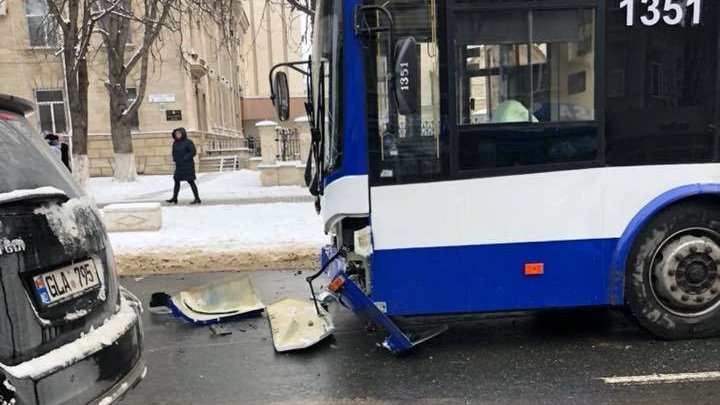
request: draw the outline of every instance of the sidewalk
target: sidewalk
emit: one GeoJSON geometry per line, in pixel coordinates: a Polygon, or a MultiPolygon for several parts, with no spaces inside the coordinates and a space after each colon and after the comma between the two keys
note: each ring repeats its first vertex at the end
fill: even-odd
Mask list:
{"type": "Polygon", "coordinates": [[[322,220],[315,212],[313,201],[306,188],[294,186],[262,187],[257,172],[245,171],[201,174],[197,180],[203,204],[188,206],[193,197],[186,183],[181,190],[178,205],[169,205],[164,202],[172,192],[172,176],[143,176],[135,183],[115,183],[109,178],[92,178],[87,190],[95,199],[100,208],[112,203],[127,202],[162,202],[162,228],[155,232],[117,232],[109,234],[119,272],[126,275],[164,274],[211,271],[274,269],[311,269],[316,267],[319,248],[328,242],[328,237],[323,234],[322,220]]]}
{"type": "MultiPolygon", "coordinates": [[[[287,186],[265,187],[261,185],[258,172],[247,170],[241,170],[233,172],[200,173],[196,182],[204,205],[214,205],[227,204],[240,205],[270,203],[290,203],[313,202],[314,198],[309,193],[307,188],[296,186],[287,186]]],[[[166,206],[165,201],[172,196],[173,182],[172,175],[152,175],[150,176],[140,176],[138,182],[128,183],[116,183],[110,178],[91,178],[88,183],[88,193],[94,197],[99,208],[113,203],[124,202],[159,202],[166,206]]],[[[187,204],[193,199],[188,183],[182,182],[179,195],[180,205],[184,200],[187,204]]]]}

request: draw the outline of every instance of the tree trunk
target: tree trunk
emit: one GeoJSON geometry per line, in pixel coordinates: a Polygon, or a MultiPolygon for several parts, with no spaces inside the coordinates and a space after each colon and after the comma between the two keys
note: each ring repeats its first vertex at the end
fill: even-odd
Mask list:
{"type": "Polygon", "coordinates": [[[87,155],[88,143],[88,110],[87,106],[88,80],[87,61],[84,59],[78,61],[77,66],[77,72],[73,75],[71,63],[66,66],[67,78],[67,92],[72,128],[72,161],[73,175],[77,182],[81,184],[84,188],[89,177],[89,160],[87,155]]]}
{"type": "Polygon", "coordinates": [[[104,39],[108,63],[108,81],[106,85],[109,98],[109,112],[111,135],[115,160],[113,167],[115,181],[124,182],[136,181],[137,177],[132,140],[130,122],[127,116],[129,104],[126,85],[128,73],[125,57],[126,46],[129,33],[129,20],[119,15],[110,14],[103,22],[106,33],[104,39]]]}
{"type": "Polygon", "coordinates": [[[128,103],[128,99],[124,74],[113,75],[114,68],[118,66],[123,66],[123,60],[110,62],[114,58],[109,56],[110,85],[108,86],[111,135],[115,159],[113,169],[113,176],[115,181],[124,182],[137,181],[137,173],[135,163],[130,123],[126,118],[128,103]]]}
{"type": "Polygon", "coordinates": [[[118,91],[114,88],[109,92],[110,96],[110,108],[111,136],[115,158],[114,167],[114,180],[122,182],[136,181],[137,177],[132,140],[131,129],[128,121],[123,119],[127,108],[127,95],[122,84],[122,90],[118,91]]]}

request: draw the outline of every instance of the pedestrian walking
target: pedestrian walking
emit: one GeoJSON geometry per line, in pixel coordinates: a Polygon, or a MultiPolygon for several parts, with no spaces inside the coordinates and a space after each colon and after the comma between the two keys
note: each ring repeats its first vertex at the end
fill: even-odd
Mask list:
{"type": "Polygon", "coordinates": [[[188,182],[194,195],[194,199],[191,204],[201,204],[197,186],[195,182],[196,178],[194,159],[197,152],[194,143],[187,136],[187,131],[183,128],[178,128],[172,131],[173,141],[172,154],[175,164],[173,197],[165,202],[177,204],[180,187],[180,182],[184,181],[188,182]]]}

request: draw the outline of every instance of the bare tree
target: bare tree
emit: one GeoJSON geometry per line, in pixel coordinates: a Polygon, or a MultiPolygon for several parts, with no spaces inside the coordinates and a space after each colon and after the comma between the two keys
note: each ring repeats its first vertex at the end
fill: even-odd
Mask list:
{"type": "MultiPolygon", "coordinates": [[[[107,56],[107,80],[105,84],[109,97],[109,112],[111,135],[115,159],[114,170],[114,178],[118,181],[134,181],[137,176],[132,142],[130,117],[136,112],[142,103],[147,85],[149,62],[153,47],[161,32],[168,22],[173,8],[180,1],[174,0],[143,0],[132,3],[128,0],[123,0],[121,4],[108,14],[101,20],[99,29],[107,56]],[[139,79],[135,100],[130,103],[128,95],[127,82],[130,75],[137,66],[139,79]],[[141,33],[139,44],[130,56],[126,57],[131,31],[131,24],[137,24],[141,33]]],[[[113,4],[111,0],[100,0],[105,7],[109,7],[113,4]]]]}
{"type": "MultiPolygon", "coordinates": [[[[133,181],[137,177],[131,133],[131,118],[141,106],[147,89],[148,71],[151,62],[161,63],[156,52],[162,32],[173,32],[180,31],[182,18],[191,10],[203,16],[206,20],[219,24],[223,29],[221,35],[225,37],[231,37],[233,32],[228,28],[234,21],[234,14],[238,0],[133,0],[122,0],[121,4],[100,22],[100,30],[108,63],[106,87],[109,95],[109,104],[111,135],[115,159],[114,170],[114,178],[118,181],[133,181]],[[138,33],[141,39],[131,55],[126,55],[127,45],[132,27],[139,27],[132,33],[138,33]],[[134,101],[129,102],[127,82],[131,74],[137,78],[137,88],[134,101]]],[[[109,6],[112,0],[99,0],[109,6]]]]}
{"type": "Polygon", "coordinates": [[[96,0],[46,0],[49,12],[48,18],[61,34],[59,55],[62,55],[66,85],[66,90],[70,114],[72,136],[73,166],[73,172],[76,179],[84,186],[89,176],[89,160],[87,155],[88,113],[88,65],[87,58],[90,48],[92,34],[98,22],[115,9],[121,0],[110,1],[104,9],[99,8],[96,0]]]}
{"type": "Polygon", "coordinates": [[[316,7],[316,0],[284,0],[293,8],[299,11],[308,15],[312,21],[316,7]]]}

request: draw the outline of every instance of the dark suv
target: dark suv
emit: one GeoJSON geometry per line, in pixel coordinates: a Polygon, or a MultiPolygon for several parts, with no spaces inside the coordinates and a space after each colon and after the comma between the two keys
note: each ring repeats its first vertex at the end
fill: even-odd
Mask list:
{"type": "Polygon", "coordinates": [[[58,157],[54,155],[24,117],[32,111],[32,105],[24,100],[0,94],[0,403],[35,404],[109,404],[121,397],[144,377],[146,370],[142,355],[143,338],[140,320],[141,304],[135,297],[118,285],[111,248],[94,204],[84,195],[58,157]]]}

